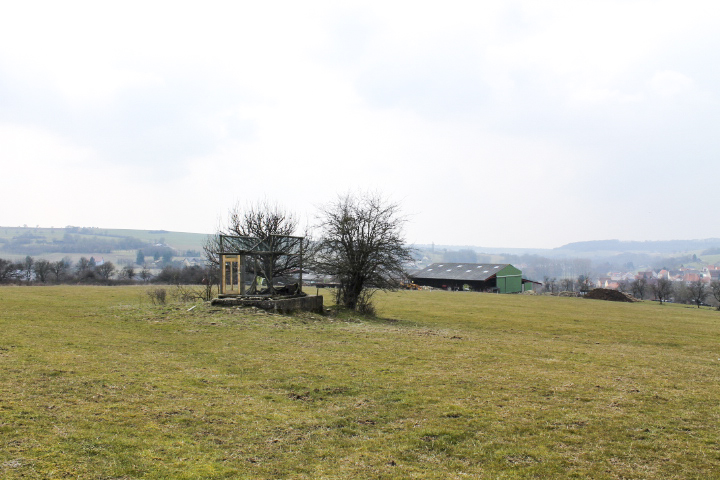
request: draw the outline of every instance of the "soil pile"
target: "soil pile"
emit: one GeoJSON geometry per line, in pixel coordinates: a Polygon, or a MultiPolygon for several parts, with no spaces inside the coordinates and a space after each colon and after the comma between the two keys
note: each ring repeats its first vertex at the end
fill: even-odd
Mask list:
{"type": "Polygon", "coordinates": [[[617,290],[609,289],[597,288],[588,292],[585,296],[585,298],[592,299],[611,301],[630,302],[634,302],[639,300],[630,295],[617,290]]]}

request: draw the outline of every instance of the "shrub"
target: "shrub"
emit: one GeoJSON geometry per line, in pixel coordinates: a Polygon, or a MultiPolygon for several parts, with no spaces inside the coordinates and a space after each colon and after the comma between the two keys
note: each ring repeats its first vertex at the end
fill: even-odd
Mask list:
{"type": "Polygon", "coordinates": [[[163,288],[158,288],[147,291],[147,294],[151,300],[153,304],[165,305],[166,301],[167,291],[163,288]]]}

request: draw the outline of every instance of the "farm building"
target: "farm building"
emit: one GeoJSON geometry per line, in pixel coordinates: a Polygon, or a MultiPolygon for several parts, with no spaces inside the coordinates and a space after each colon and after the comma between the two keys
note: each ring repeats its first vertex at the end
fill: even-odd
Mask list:
{"type": "Polygon", "coordinates": [[[510,293],[517,293],[535,289],[540,283],[522,278],[522,271],[509,264],[442,263],[435,263],[409,276],[416,285],[455,290],[469,290],[485,292],[510,293]]]}

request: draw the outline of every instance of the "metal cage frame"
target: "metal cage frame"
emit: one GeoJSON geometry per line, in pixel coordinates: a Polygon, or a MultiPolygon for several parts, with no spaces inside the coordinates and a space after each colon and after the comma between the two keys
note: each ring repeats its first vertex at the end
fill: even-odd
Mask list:
{"type": "Polygon", "coordinates": [[[220,295],[246,295],[246,280],[245,275],[250,266],[255,275],[250,294],[257,295],[257,278],[267,279],[269,295],[274,294],[273,273],[272,268],[265,268],[264,265],[275,265],[275,259],[280,256],[297,257],[299,274],[298,285],[298,292],[302,294],[303,252],[303,242],[305,237],[282,235],[270,235],[265,238],[246,236],[219,235],[220,286],[220,295]]]}

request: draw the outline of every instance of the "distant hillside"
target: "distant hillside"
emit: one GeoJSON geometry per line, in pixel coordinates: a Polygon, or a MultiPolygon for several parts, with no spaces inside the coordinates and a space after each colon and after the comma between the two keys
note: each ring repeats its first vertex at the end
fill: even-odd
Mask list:
{"type": "Polygon", "coordinates": [[[684,240],[656,241],[633,241],[605,240],[578,242],[570,243],[554,249],[556,251],[566,252],[569,254],[586,254],[602,252],[655,253],[665,254],[698,251],[702,251],[720,248],[720,239],[716,238],[708,239],[684,240]]]}
{"type": "Polygon", "coordinates": [[[51,254],[104,254],[119,251],[131,251],[143,249],[156,244],[162,244],[173,249],[181,255],[190,252],[201,252],[203,243],[208,235],[205,234],[151,230],[112,229],[75,227],[60,228],[6,227],[0,227],[0,256],[23,256],[28,255],[35,256],[51,254]]]}
{"type": "MultiPolygon", "coordinates": [[[[0,258],[22,258],[27,255],[55,259],[69,256],[74,259],[94,255],[115,261],[134,262],[136,250],[143,250],[145,255],[152,255],[158,244],[164,249],[171,249],[176,257],[200,256],[207,234],[156,230],[71,227],[61,228],[0,227],[0,258]]],[[[720,238],[662,241],[639,241],[601,240],[570,243],[554,249],[514,248],[443,245],[434,244],[413,246],[418,251],[417,260],[427,262],[438,261],[536,263],[549,259],[564,259],[581,258],[590,259],[595,263],[649,265],[662,260],[663,264],[670,264],[666,257],[676,257],[679,262],[691,262],[685,256],[702,255],[705,262],[712,263],[720,262],[720,238]]]]}

